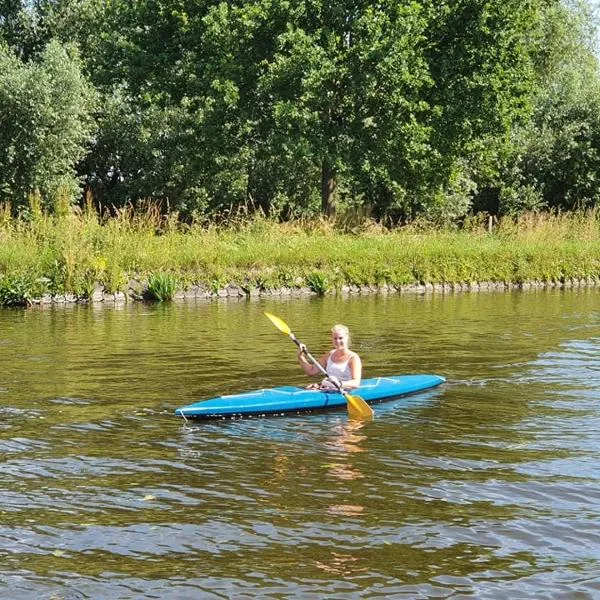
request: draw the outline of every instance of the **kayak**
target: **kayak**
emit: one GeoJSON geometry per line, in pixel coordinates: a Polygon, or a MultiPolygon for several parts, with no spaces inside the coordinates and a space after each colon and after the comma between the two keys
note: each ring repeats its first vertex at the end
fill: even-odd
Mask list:
{"type": "MultiPolygon", "coordinates": [[[[345,397],[337,391],[308,390],[304,388],[292,386],[278,387],[222,396],[193,403],[176,409],[174,414],[186,418],[217,418],[250,416],[319,410],[346,407],[345,397]]],[[[371,403],[416,393],[439,385],[445,382],[444,377],[428,374],[402,375],[365,379],[359,388],[348,392],[352,395],[356,395],[371,403]]]]}

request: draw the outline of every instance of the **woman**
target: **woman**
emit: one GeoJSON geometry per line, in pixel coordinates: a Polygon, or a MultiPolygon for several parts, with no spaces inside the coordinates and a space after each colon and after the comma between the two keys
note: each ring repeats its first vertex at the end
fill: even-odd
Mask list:
{"type": "MultiPolygon", "coordinates": [[[[362,364],[359,355],[349,349],[350,338],[348,327],[338,324],[331,329],[333,349],[319,358],[318,362],[326,371],[328,375],[320,384],[312,384],[307,387],[310,389],[337,390],[340,386],[344,389],[354,389],[360,386],[362,374],[362,364]]],[[[306,354],[306,346],[300,343],[298,354],[298,360],[305,373],[309,376],[319,375],[323,372],[308,360],[306,354]]]]}

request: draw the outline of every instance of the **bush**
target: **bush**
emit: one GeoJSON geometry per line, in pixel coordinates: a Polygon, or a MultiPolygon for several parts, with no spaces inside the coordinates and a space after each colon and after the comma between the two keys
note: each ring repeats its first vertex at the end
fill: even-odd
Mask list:
{"type": "Polygon", "coordinates": [[[315,271],[307,275],[306,280],[309,288],[319,296],[323,296],[329,289],[329,281],[327,277],[323,272],[315,271]]]}
{"type": "Polygon", "coordinates": [[[31,275],[25,274],[20,274],[11,276],[7,275],[0,276],[0,305],[7,306],[27,306],[31,305],[33,299],[41,297],[47,290],[47,280],[40,278],[36,278],[31,275]]]}
{"type": "Polygon", "coordinates": [[[148,286],[146,294],[146,298],[149,300],[159,302],[171,301],[176,291],[178,282],[176,278],[167,273],[158,273],[150,275],[148,282],[148,286]]]}
{"type": "Polygon", "coordinates": [[[85,78],[75,48],[52,40],[34,61],[25,62],[16,54],[4,46],[0,46],[0,145],[0,197],[22,207],[27,206],[27,199],[31,190],[38,190],[46,209],[55,204],[62,212],[80,193],[79,182],[74,168],[85,155],[95,127],[93,116],[96,93],[85,78]]]}

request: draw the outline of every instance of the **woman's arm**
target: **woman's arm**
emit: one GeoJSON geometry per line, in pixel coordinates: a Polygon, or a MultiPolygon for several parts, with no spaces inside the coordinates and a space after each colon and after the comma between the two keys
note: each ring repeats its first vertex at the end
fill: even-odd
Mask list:
{"type": "MultiPolygon", "coordinates": [[[[298,361],[306,375],[311,376],[316,376],[322,373],[320,369],[315,365],[310,362],[307,358],[304,352],[306,349],[304,345],[300,345],[298,352],[298,361]]],[[[327,353],[322,356],[318,359],[318,361],[324,369],[327,363],[327,353]]]]}

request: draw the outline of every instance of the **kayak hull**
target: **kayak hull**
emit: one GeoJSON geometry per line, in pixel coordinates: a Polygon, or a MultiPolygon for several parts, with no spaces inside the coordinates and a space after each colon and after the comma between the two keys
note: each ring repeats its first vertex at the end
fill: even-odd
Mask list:
{"type": "MultiPolygon", "coordinates": [[[[187,418],[214,418],[237,417],[330,409],[346,406],[346,401],[342,394],[336,391],[308,390],[304,388],[292,386],[278,387],[216,397],[177,408],[174,414],[187,418]]],[[[402,375],[364,379],[360,388],[348,392],[364,399],[367,403],[371,403],[412,394],[435,387],[445,382],[445,378],[436,375],[422,374],[420,375],[402,375]]]]}

